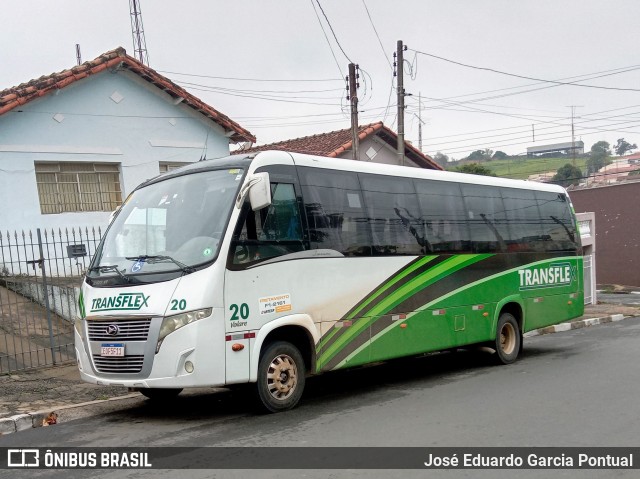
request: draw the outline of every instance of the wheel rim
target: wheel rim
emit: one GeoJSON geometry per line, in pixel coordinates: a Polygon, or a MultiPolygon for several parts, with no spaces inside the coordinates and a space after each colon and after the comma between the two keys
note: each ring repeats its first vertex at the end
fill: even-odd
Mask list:
{"type": "Polygon", "coordinates": [[[505,323],[502,327],[500,331],[500,345],[501,351],[505,354],[509,355],[513,353],[516,347],[516,332],[514,326],[510,323],[505,323]]]}
{"type": "Polygon", "coordinates": [[[275,400],[284,400],[292,395],[297,385],[297,367],[295,362],[289,355],[282,354],[275,357],[271,362],[267,371],[267,387],[270,394],[275,400]]]}

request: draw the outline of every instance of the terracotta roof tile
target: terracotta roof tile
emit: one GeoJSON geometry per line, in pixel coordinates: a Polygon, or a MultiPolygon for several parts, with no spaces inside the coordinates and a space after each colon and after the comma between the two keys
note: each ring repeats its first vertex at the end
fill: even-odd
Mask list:
{"type": "Polygon", "coordinates": [[[184,98],[183,103],[207,117],[227,130],[233,132],[230,138],[235,142],[250,141],[255,142],[255,136],[225,115],[218,111],[159,73],[127,54],[124,48],[120,47],[103,54],[93,60],[63,71],[31,80],[23,84],[0,91],[0,115],[26,104],[32,100],[46,95],[52,92],[63,88],[74,82],[108,69],[125,68],[161,89],[174,98],[184,98]]]}
{"type": "MultiPolygon", "coordinates": [[[[337,157],[352,147],[351,128],[273,143],[235,151],[231,154],[242,154],[272,150],[276,150],[330,157],[337,157]]],[[[376,134],[394,148],[397,148],[397,134],[380,122],[359,126],[359,137],[361,141],[371,135],[376,134]]],[[[405,143],[405,155],[417,164],[425,168],[443,170],[433,159],[421,152],[410,144],[405,143]]]]}

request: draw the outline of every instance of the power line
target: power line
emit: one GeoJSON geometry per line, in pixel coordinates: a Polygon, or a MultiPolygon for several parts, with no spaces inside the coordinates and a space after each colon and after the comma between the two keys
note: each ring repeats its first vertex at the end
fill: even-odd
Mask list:
{"type": "Polygon", "coordinates": [[[319,0],[315,0],[322,13],[331,31],[336,42],[336,43],[345,57],[350,63],[354,63],[349,57],[344,50],[341,45],[329,20],[320,3],[319,0]]]}
{"type": "Polygon", "coordinates": [[[452,60],[443,57],[428,53],[416,50],[411,50],[419,54],[420,54],[443,61],[465,67],[478,70],[487,71],[508,76],[535,81],[537,82],[550,83],[558,85],[575,86],[587,88],[622,91],[633,91],[638,92],[640,89],[627,88],[611,87],[581,84],[573,82],[564,82],[537,78],[506,72],[492,68],[475,66],[452,60]]]}
{"type": "Polygon", "coordinates": [[[365,0],[362,0],[363,5],[367,14],[369,21],[373,29],[383,53],[386,60],[389,65],[389,66],[393,71],[393,67],[389,58],[389,56],[386,51],[381,40],[377,30],[373,22],[371,15],[367,6],[365,0]]]}
{"type": "Polygon", "coordinates": [[[318,79],[277,79],[255,78],[226,77],[220,76],[215,76],[171,71],[161,70],[157,70],[157,72],[169,74],[202,78],[219,79],[223,80],[242,81],[265,82],[334,82],[336,81],[343,82],[343,79],[330,78],[318,79]]]}
{"type": "Polygon", "coordinates": [[[310,0],[315,14],[324,36],[328,45],[337,67],[340,73],[341,77],[344,77],[344,75],[341,68],[334,51],[330,41],[327,35],[321,20],[314,3],[314,0],[310,0]]]}

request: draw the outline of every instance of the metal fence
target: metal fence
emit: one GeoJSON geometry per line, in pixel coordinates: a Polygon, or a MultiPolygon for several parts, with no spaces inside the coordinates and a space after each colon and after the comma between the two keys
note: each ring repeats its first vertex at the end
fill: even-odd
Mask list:
{"type": "Polygon", "coordinates": [[[0,232],[0,374],[75,360],[73,332],[82,277],[94,253],[102,235],[101,228],[60,228],[56,230],[0,232]]]}

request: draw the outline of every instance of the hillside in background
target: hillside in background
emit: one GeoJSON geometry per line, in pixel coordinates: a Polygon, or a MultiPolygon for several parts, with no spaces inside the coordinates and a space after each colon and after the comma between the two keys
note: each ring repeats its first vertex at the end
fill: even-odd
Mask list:
{"type": "MultiPolygon", "coordinates": [[[[510,157],[506,159],[485,161],[481,162],[483,166],[490,169],[499,177],[518,179],[527,179],[529,175],[538,174],[556,170],[567,163],[571,163],[572,159],[567,157],[555,158],[527,157],[510,157]]],[[[576,159],[576,166],[584,171],[586,168],[586,162],[588,158],[585,157],[576,159]]],[[[454,169],[450,165],[447,169],[454,169]]]]}

